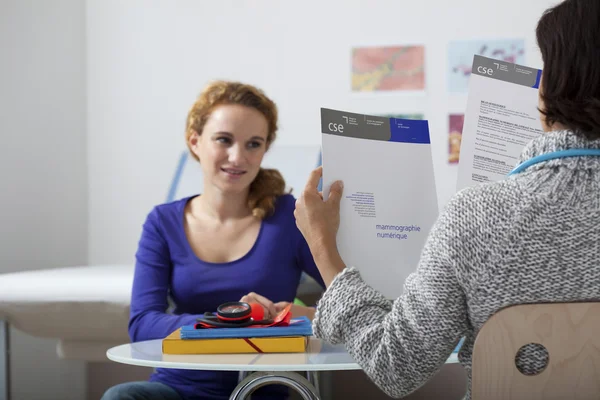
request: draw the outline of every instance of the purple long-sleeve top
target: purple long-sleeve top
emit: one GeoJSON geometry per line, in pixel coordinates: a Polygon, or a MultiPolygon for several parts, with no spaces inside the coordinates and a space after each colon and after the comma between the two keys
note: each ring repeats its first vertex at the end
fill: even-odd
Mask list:
{"type": "MultiPolygon", "coordinates": [[[[268,298],[274,302],[294,300],[303,270],[323,287],[323,282],[307,244],[298,229],[293,215],[295,200],[292,195],[283,195],[277,199],[274,214],[264,219],[254,246],[246,255],[235,261],[224,263],[214,263],[203,261],[196,256],[187,239],[184,228],[184,207],[194,196],[157,206],[150,212],[144,224],[137,252],[131,302],[129,332],[132,342],[164,338],[183,325],[193,324],[203,312],[214,311],[223,302],[236,301],[249,292],[255,292],[268,298]]],[[[163,382],[172,387],[186,399],[228,399],[238,380],[238,372],[228,372],[170,369],[157,369],[149,380],[163,382]]],[[[255,391],[257,397],[287,393],[282,388],[265,387],[255,391]]]]}

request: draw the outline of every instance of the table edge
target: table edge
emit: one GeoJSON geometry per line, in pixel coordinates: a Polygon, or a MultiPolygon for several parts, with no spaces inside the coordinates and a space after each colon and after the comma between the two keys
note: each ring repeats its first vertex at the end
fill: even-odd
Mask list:
{"type": "Polygon", "coordinates": [[[327,371],[350,370],[361,370],[360,364],[352,363],[328,364],[304,364],[300,365],[286,364],[277,365],[271,364],[267,365],[255,364],[224,364],[220,365],[216,364],[183,363],[167,361],[151,361],[129,358],[123,358],[112,355],[107,352],[106,356],[111,361],[129,365],[153,368],[180,369],[193,370],[228,371],[259,371],[263,372],[268,371],[327,371]]]}
{"type": "MultiPolygon", "coordinates": [[[[253,364],[226,364],[221,365],[217,364],[184,363],[169,361],[153,361],[137,359],[129,357],[121,357],[111,354],[111,350],[121,347],[131,347],[132,343],[128,343],[112,347],[106,351],[106,356],[109,360],[123,364],[153,368],[177,369],[196,370],[227,371],[307,371],[331,371],[354,370],[362,370],[363,368],[357,363],[321,364],[304,364],[300,365],[286,364],[281,364],[286,368],[272,364],[267,365],[253,364]]],[[[452,353],[443,365],[460,363],[459,362],[457,353],[452,353]]],[[[161,343],[161,339],[149,340],[148,342],[156,341],[161,343]]]]}

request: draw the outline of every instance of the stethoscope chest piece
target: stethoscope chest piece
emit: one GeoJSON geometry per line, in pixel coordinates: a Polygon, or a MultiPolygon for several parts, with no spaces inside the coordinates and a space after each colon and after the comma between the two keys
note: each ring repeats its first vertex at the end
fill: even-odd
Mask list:
{"type": "Polygon", "coordinates": [[[250,304],[245,302],[229,302],[219,305],[215,313],[206,312],[203,317],[197,319],[197,327],[216,327],[239,328],[254,325],[268,325],[274,322],[272,319],[263,319],[264,315],[264,311],[261,305],[257,303],[250,304]]]}

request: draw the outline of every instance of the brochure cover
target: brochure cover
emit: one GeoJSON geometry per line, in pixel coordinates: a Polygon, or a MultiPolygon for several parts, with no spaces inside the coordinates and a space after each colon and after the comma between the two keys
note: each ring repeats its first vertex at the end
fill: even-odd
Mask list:
{"type": "Polygon", "coordinates": [[[541,76],[541,70],[475,55],[470,79],[467,106],[462,134],[458,172],[457,190],[483,182],[491,182],[503,179],[516,165],[520,154],[527,143],[534,138],[543,133],[539,117],[538,104],[538,93],[541,76]]]}
{"type": "Polygon", "coordinates": [[[367,115],[322,108],[321,115],[323,179],[323,197],[327,198],[331,184],[338,179],[344,181],[344,191],[340,206],[341,220],[337,240],[340,253],[347,266],[357,267],[365,281],[389,299],[395,299],[403,292],[405,278],[416,269],[426,238],[438,214],[437,196],[433,168],[428,121],[401,119],[367,115]]]}

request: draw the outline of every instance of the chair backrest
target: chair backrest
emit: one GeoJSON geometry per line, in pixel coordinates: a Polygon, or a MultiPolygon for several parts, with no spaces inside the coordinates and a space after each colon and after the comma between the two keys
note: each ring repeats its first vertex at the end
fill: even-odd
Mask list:
{"type": "Polygon", "coordinates": [[[475,340],[472,359],[472,400],[529,400],[600,399],[600,303],[553,303],[518,305],[507,307],[494,314],[483,326],[475,340]],[[543,345],[548,355],[547,367],[536,375],[525,375],[520,372],[515,362],[516,356],[522,347],[531,344],[543,345]]]}

